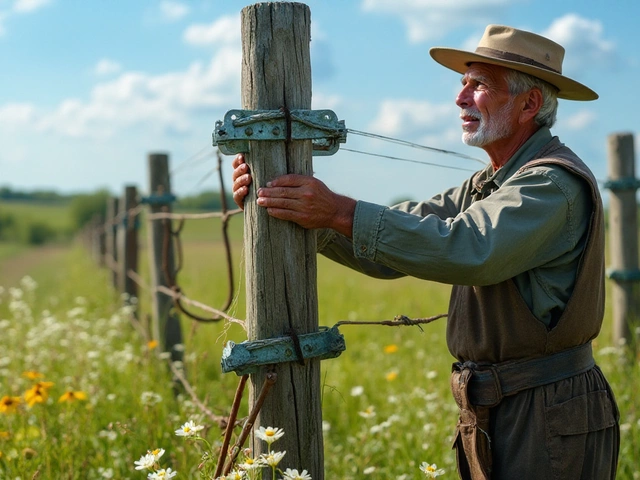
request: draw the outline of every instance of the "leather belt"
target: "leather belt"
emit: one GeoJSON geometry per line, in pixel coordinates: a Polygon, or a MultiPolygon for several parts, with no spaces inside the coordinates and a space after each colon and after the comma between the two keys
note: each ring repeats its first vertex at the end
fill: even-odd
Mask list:
{"type": "Polygon", "coordinates": [[[470,403],[474,405],[491,407],[496,405],[506,396],[513,395],[523,390],[556,382],[588,371],[596,365],[593,358],[591,342],[579,346],[547,356],[487,365],[468,361],[463,363],[457,362],[453,364],[453,371],[471,370],[472,374],[470,378],[467,391],[470,403]]]}

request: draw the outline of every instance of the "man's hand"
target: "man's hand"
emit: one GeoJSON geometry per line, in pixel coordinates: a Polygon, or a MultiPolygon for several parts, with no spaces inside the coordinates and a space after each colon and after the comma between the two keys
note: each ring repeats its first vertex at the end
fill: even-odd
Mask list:
{"type": "MultiPolygon", "coordinates": [[[[294,222],[307,229],[316,228],[331,228],[351,239],[356,200],[334,193],[322,181],[310,176],[289,174],[276,178],[258,190],[257,205],[266,208],[269,215],[273,217],[294,222]]],[[[240,208],[244,208],[244,200],[249,191],[248,187],[252,181],[251,174],[242,154],[238,154],[233,161],[233,199],[240,208]]]]}
{"type": "Polygon", "coordinates": [[[261,187],[258,191],[257,205],[267,208],[268,215],[284,220],[292,221],[307,229],[318,228],[331,228],[351,239],[356,200],[334,193],[322,181],[310,176],[289,174],[279,177],[268,183],[266,187],[261,187]]]}
{"type": "Polygon", "coordinates": [[[234,202],[242,209],[244,209],[244,200],[249,192],[248,186],[251,184],[252,180],[248,166],[245,162],[244,155],[240,152],[233,160],[232,165],[234,169],[232,175],[233,185],[232,189],[234,202]]]}

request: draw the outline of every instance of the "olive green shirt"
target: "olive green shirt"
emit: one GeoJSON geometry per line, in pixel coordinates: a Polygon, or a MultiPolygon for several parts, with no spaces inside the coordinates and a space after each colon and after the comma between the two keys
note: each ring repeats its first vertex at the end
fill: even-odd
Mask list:
{"type": "Polygon", "coordinates": [[[524,144],[504,166],[494,173],[491,164],[456,188],[452,188],[424,202],[406,202],[390,208],[362,201],[357,202],[351,240],[334,232],[325,231],[319,236],[318,249],[325,256],[368,275],[381,278],[395,278],[407,275],[448,284],[484,286],[495,284],[512,278],[533,315],[548,326],[560,316],[573,290],[580,257],[584,247],[592,205],[589,189],[582,179],[558,165],[541,165],[523,172],[517,171],[553,138],[548,128],[541,128],[524,144]]]}

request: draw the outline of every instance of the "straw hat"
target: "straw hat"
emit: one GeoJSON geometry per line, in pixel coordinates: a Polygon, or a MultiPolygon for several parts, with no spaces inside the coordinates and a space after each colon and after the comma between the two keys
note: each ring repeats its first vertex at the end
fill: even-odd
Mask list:
{"type": "Polygon", "coordinates": [[[477,62],[499,65],[523,72],[544,80],[558,88],[558,97],[563,99],[584,101],[598,99],[598,94],[581,83],[562,75],[562,63],[565,51],[562,46],[546,38],[536,34],[506,26],[494,25],[488,25],[474,53],[461,50],[443,47],[435,47],[430,49],[430,54],[435,61],[459,73],[465,73],[470,63],[477,62]]]}

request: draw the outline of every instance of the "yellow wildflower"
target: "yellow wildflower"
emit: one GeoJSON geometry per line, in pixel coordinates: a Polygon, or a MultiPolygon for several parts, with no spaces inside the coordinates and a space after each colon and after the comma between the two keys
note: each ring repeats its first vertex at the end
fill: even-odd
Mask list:
{"type": "Polygon", "coordinates": [[[48,399],[49,393],[49,389],[55,384],[52,382],[46,382],[38,382],[30,389],[25,392],[24,397],[25,402],[31,407],[37,403],[44,403],[48,399]]]}
{"type": "Polygon", "coordinates": [[[396,379],[398,375],[398,372],[396,371],[389,371],[385,376],[385,377],[387,381],[392,381],[396,379]]]}
{"type": "Polygon", "coordinates": [[[25,371],[24,373],[23,371],[23,376],[31,380],[35,380],[39,378],[43,378],[45,376],[44,375],[38,372],[34,371],[25,371]]]}
{"type": "Polygon", "coordinates": [[[5,414],[9,414],[15,412],[22,401],[20,397],[4,396],[0,401],[0,412],[5,414]]]}
{"type": "Polygon", "coordinates": [[[82,391],[73,391],[69,390],[63,394],[58,400],[60,403],[65,402],[69,402],[69,403],[73,402],[77,400],[85,400],[87,399],[87,395],[82,391]]]}
{"type": "Polygon", "coordinates": [[[157,340],[151,340],[147,342],[147,348],[150,350],[152,350],[158,347],[159,344],[157,340]]]}
{"type": "Polygon", "coordinates": [[[389,354],[396,353],[398,350],[398,346],[395,344],[391,344],[384,347],[384,353],[389,354]]]}

